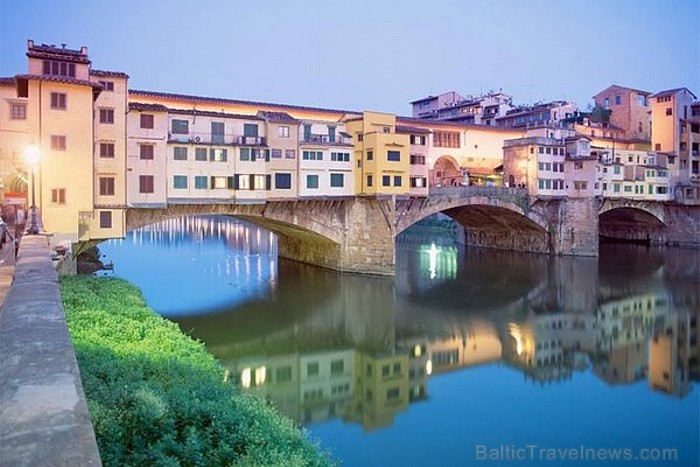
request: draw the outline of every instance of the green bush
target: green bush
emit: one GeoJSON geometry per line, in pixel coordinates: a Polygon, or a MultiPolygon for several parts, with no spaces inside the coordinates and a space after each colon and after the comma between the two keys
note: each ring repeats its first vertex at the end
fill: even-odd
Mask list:
{"type": "Polygon", "coordinates": [[[179,466],[270,465],[327,465],[332,463],[293,423],[260,398],[242,393],[233,385],[224,381],[224,370],[201,344],[182,334],[177,325],[161,317],[147,307],[138,288],[118,279],[80,276],[62,278],[61,289],[66,316],[75,347],[87,400],[103,463],[107,466],[148,465],[179,466]]]}

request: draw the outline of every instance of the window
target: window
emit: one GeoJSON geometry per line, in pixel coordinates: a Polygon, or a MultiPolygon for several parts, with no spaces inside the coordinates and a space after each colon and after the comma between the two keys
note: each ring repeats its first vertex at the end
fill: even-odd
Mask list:
{"type": "Polygon", "coordinates": [[[258,126],[257,124],[253,124],[245,123],[244,126],[244,137],[258,137],[258,126]]]}
{"type": "Polygon", "coordinates": [[[647,103],[646,100],[646,96],[641,94],[638,94],[637,97],[637,105],[639,106],[646,107],[647,103]]]}
{"type": "Polygon", "coordinates": [[[363,142],[363,135],[362,133],[358,133],[357,136],[357,141],[359,142],[363,142]]]}
{"type": "Polygon", "coordinates": [[[367,187],[372,187],[373,185],[373,176],[371,175],[367,175],[367,187]]]}
{"type": "Polygon", "coordinates": [[[538,147],[538,153],[540,154],[544,154],[544,147],[538,147]]]}
{"type": "Polygon", "coordinates": [[[342,360],[334,360],[333,362],[332,360],[330,367],[331,375],[340,375],[344,373],[344,361],[342,360]]]}
{"type": "Polygon", "coordinates": [[[303,151],[302,154],[302,159],[305,160],[323,160],[323,152],[321,151],[303,151]]]}
{"type": "Polygon", "coordinates": [[[24,104],[12,104],[11,107],[11,119],[16,120],[25,120],[26,118],[26,105],[24,104]]]}
{"type": "Polygon", "coordinates": [[[275,173],[275,189],[291,189],[291,173],[275,173]]]}
{"type": "Polygon", "coordinates": [[[173,148],[174,150],[174,160],[178,160],[185,161],[187,160],[187,153],[188,148],[183,146],[177,146],[173,148]]]}
{"type": "Polygon", "coordinates": [[[387,187],[389,187],[390,186],[391,178],[389,175],[386,175],[382,176],[382,186],[387,187]]]}
{"type": "Polygon", "coordinates": [[[296,155],[295,150],[293,149],[286,149],[285,152],[285,159],[295,159],[296,155]]]}
{"type": "Polygon", "coordinates": [[[665,111],[666,116],[671,116],[673,114],[672,107],[667,107],[665,111]]]}
{"type": "Polygon", "coordinates": [[[390,150],[388,151],[387,152],[387,160],[390,161],[400,161],[400,151],[390,150]]]}
{"type": "Polygon", "coordinates": [[[150,194],[154,193],[154,175],[139,175],[139,193],[146,194],[150,194]]]}
{"type": "Polygon", "coordinates": [[[574,161],[574,169],[578,170],[583,169],[583,161],[574,161]]]}
{"type": "Polygon", "coordinates": [[[106,229],[108,228],[112,228],[112,212],[110,211],[100,211],[100,228],[106,229]]]}
{"type": "Polygon", "coordinates": [[[289,126],[279,126],[278,129],[278,136],[281,138],[289,138],[289,126]]]}
{"type": "Polygon", "coordinates": [[[250,148],[240,148],[240,154],[239,159],[242,161],[250,161],[250,148]]]}
{"type": "Polygon", "coordinates": [[[331,161],[348,162],[350,161],[350,154],[348,153],[335,152],[331,152],[331,161]]]}
{"type": "Polygon", "coordinates": [[[344,185],[344,174],[336,173],[331,173],[330,176],[330,186],[333,187],[343,187],[344,185]]]}
{"type": "Polygon", "coordinates": [[[426,138],[425,136],[421,136],[411,135],[410,138],[410,144],[417,145],[425,145],[426,143],[426,138]]]}
{"type": "Polygon", "coordinates": [[[61,204],[65,204],[66,197],[65,188],[58,188],[56,189],[52,189],[52,203],[61,204]]]}
{"type": "Polygon", "coordinates": [[[423,155],[410,155],[410,164],[413,165],[425,165],[426,163],[426,157],[423,155]]]}
{"type": "Polygon", "coordinates": [[[54,150],[61,151],[65,151],[66,149],[66,136],[62,135],[51,135],[51,149],[54,150]]]}
{"type": "Polygon", "coordinates": [[[209,153],[210,157],[210,161],[221,162],[226,162],[227,160],[227,149],[223,148],[210,148],[209,153]]]}
{"type": "Polygon", "coordinates": [[[115,150],[115,144],[113,143],[99,143],[99,154],[101,158],[114,158],[115,150]]]}
{"type": "Polygon", "coordinates": [[[394,185],[395,187],[399,187],[402,186],[402,177],[400,176],[394,176],[394,185]]]}
{"type": "Polygon", "coordinates": [[[441,147],[460,148],[460,136],[458,132],[441,131],[437,131],[433,133],[433,145],[436,147],[441,147]]]}
{"type": "Polygon", "coordinates": [[[616,95],[615,98],[615,105],[621,105],[621,97],[620,95],[616,95]]]}
{"type": "Polygon", "coordinates": [[[139,147],[139,156],[140,160],[153,160],[154,158],[154,145],[150,144],[140,144],[139,147]]]}
{"type": "Polygon", "coordinates": [[[67,106],[67,98],[65,93],[51,92],[50,98],[51,100],[50,105],[51,109],[66,110],[67,106]]]}
{"type": "Polygon", "coordinates": [[[43,60],[43,74],[49,75],[66,76],[75,77],[75,63],[70,63],[48,60],[43,60]]]}
{"type": "Polygon", "coordinates": [[[319,363],[317,362],[307,363],[307,376],[318,376],[319,374],[319,363]]]}
{"type": "Polygon", "coordinates": [[[282,150],[280,149],[271,149],[271,158],[277,159],[281,159],[282,157],[282,150]]]}
{"type": "Polygon", "coordinates": [[[115,91],[114,90],[114,82],[112,81],[98,81],[100,85],[102,85],[104,91],[111,92],[115,91]]]}
{"type": "Polygon", "coordinates": [[[188,181],[187,176],[183,175],[174,175],[173,178],[173,188],[176,189],[187,189],[188,185],[188,181]]]}
{"type": "MultiPolygon", "coordinates": [[[[577,190],[586,190],[587,188],[587,182],[585,181],[574,181],[574,189],[577,190]]],[[[624,187],[627,188],[629,187],[624,187]]]]}
{"type": "Polygon", "coordinates": [[[328,141],[332,143],[336,141],[336,127],[334,126],[328,126],[328,141]]]}
{"type": "Polygon", "coordinates": [[[367,151],[367,158],[368,162],[369,160],[373,160],[373,151],[367,151]]]}
{"type": "Polygon", "coordinates": [[[419,188],[426,187],[427,185],[427,181],[425,177],[411,177],[410,180],[410,184],[411,188],[419,188]]]}
{"type": "Polygon", "coordinates": [[[307,175],[307,188],[310,189],[317,189],[319,186],[319,179],[318,175],[307,175]]]}
{"type": "Polygon", "coordinates": [[[153,129],[154,127],[154,115],[152,114],[141,114],[140,117],[140,128],[145,129],[153,129]]]}
{"type": "Polygon", "coordinates": [[[607,109],[609,108],[610,104],[610,100],[609,98],[605,98],[604,101],[604,108],[607,109]]]}
{"type": "Polygon", "coordinates": [[[171,123],[171,132],[174,134],[189,134],[189,122],[186,120],[173,119],[171,123]]]}
{"type": "Polygon", "coordinates": [[[104,196],[113,196],[115,193],[115,181],[114,177],[99,177],[99,195],[104,196]]]}
{"type": "Polygon", "coordinates": [[[110,108],[103,108],[99,109],[99,122],[103,124],[113,124],[114,122],[114,109],[110,108]]]}
{"type": "Polygon", "coordinates": [[[196,147],[195,150],[195,161],[207,161],[207,148],[200,147],[196,147]]]}
{"type": "Polygon", "coordinates": [[[214,189],[226,189],[228,186],[228,181],[227,177],[223,176],[212,176],[210,182],[211,180],[211,188],[214,189]]]}
{"type": "Polygon", "coordinates": [[[208,185],[207,180],[207,176],[195,176],[194,179],[194,188],[197,189],[207,189],[208,185]]]}

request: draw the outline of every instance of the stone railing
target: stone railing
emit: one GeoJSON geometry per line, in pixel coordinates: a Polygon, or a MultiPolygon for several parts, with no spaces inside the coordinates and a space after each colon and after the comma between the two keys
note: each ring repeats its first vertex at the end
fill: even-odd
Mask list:
{"type": "Polygon", "coordinates": [[[58,283],[57,274],[52,262],[46,236],[25,236],[21,241],[12,285],[0,313],[0,464],[10,466],[50,465],[55,466],[101,466],[100,457],[86,403],[73,345],[66,324],[58,283]]]}

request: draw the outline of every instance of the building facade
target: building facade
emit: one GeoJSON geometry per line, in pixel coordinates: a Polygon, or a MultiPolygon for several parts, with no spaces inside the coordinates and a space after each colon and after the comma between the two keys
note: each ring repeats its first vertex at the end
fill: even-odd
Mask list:
{"type": "Polygon", "coordinates": [[[621,130],[620,139],[638,139],[647,141],[651,140],[651,117],[649,103],[650,92],[639,90],[617,85],[612,85],[593,96],[595,104],[600,107],[611,111],[609,121],[612,126],[621,130]]]}

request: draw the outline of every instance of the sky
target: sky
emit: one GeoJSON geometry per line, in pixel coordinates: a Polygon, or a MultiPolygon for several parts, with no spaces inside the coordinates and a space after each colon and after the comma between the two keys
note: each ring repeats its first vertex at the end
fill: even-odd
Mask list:
{"type": "Polygon", "coordinates": [[[119,0],[0,0],[0,77],[26,72],[26,40],[77,48],[87,46],[93,68],[127,72],[130,77],[129,88],[360,111],[371,110],[410,115],[410,101],[452,90],[466,96],[502,89],[517,105],[557,99],[572,100],[585,109],[593,95],[614,83],[651,92],[685,86],[700,97],[700,0],[343,0],[237,0],[119,0]]]}

